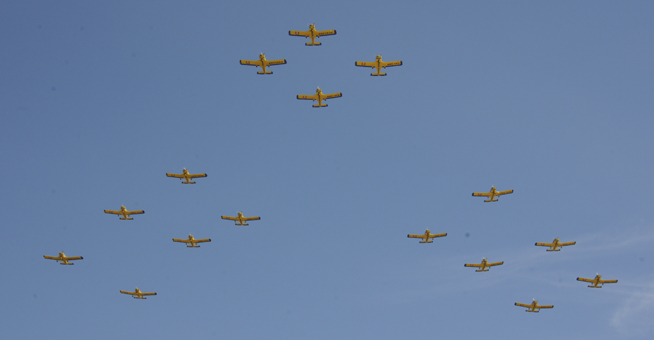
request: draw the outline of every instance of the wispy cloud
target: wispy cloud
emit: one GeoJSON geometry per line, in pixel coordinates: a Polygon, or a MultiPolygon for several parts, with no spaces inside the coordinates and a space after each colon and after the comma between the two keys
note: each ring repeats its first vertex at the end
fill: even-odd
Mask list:
{"type": "Polygon", "coordinates": [[[615,327],[620,334],[625,337],[631,337],[640,336],[654,332],[654,323],[651,322],[654,320],[654,282],[643,286],[637,291],[633,291],[622,301],[621,305],[614,313],[610,321],[611,326],[615,327]]]}
{"type": "Polygon", "coordinates": [[[581,235],[578,239],[578,245],[585,250],[591,251],[600,250],[617,250],[631,247],[654,240],[654,230],[649,225],[648,228],[636,228],[616,230],[604,230],[589,234],[581,235]]]}

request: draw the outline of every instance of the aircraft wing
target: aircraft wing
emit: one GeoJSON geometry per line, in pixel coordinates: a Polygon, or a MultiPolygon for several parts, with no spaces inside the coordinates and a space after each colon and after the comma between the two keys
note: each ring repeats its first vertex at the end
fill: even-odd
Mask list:
{"type": "Polygon", "coordinates": [[[194,241],[197,243],[200,243],[209,242],[212,240],[210,239],[199,239],[194,241]]]}
{"type": "Polygon", "coordinates": [[[342,93],[335,93],[331,94],[327,94],[323,96],[324,99],[328,99],[333,98],[342,97],[342,93]]]}
{"type": "Polygon", "coordinates": [[[408,234],[407,237],[410,238],[423,238],[424,240],[425,236],[426,235],[424,235],[408,234]]]}
{"type": "Polygon", "coordinates": [[[190,243],[190,240],[186,239],[178,239],[174,238],[172,239],[174,242],[189,243],[190,243]]]}
{"type": "Polygon", "coordinates": [[[80,256],[76,256],[74,257],[65,257],[65,259],[69,261],[74,260],[80,260],[84,258],[80,256]]]}
{"type": "Polygon", "coordinates": [[[327,30],[323,31],[316,31],[316,35],[317,37],[329,35],[335,35],[337,33],[336,30],[327,30]]]}
{"type": "Polygon", "coordinates": [[[600,281],[602,284],[607,283],[616,283],[619,281],[617,280],[601,280],[600,278],[600,281]]]}
{"type": "Polygon", "coordinates": [[[207,174],[205,173],[203,174],[190,174],[189,177],[192,178],[207,177],[207,174]]]}
{"type": "Polygon", "coordinates": [[[145,293],[141,293],[140,295],[144,296],[157,295],[157,293],[155,292],[147,292],[145,293]]]}
{"type": "Polygon", "coordinates": [[[553,247],[554,245],[554,243],[542,243],[538,242],[534,244],[537,246],[553,247]]]}
{"type": "Polygon", "coordinates": [[[508,190],[504,191],[501,191],[497,193],[498,197],[500,195],[510,194],[513,193],[514,190],[508,190]]]}
{"type": "Polygon", "coordinates": [[[517,303],[516,301],[515,305],[518,306],[529,308],[533,307],[529,304],[517,303]]]}
{"type": "Polygon", "coordinates": [[[168,177],[183,178],[183,175],[179,174],[166,173],[167,178],[168,177]]]}
{"type": "Polygon", "coordinates": [[[539,309],[548,308],[553,308],[553,305],[536,305],[536,308],[541,308],[539,309]]]}
{"type": "Polygon", "coordinates": [[[577,279],[578,281],[582,281],[592,283],[594,283],[594,279],[590,279],[579,277],[577,279]]]}
{"type": "Polygon", "coordinates": [[[391,61],[389,62],[383,62],[382,61],[381,66],[384,67],[401,66],[402,65],[402,61],[391,61]]]}
{"type": "Polygon", "coordinates": [[[373,62],[369,62],[357,61],[355,62],[355,66],[368,67],[374,67],[377,65],[373,62]]]}
{"type": "Polygon", "coordinates": [[[473,193],[472,196],[479,196],[490,197],[490,193],[473,193]]]}
{"type": "Polygon", "coordinates": [[[262,218],[258,217],[244,217],[243,220],[246,221],[255,220],[259,220],[262,218]]]}
{"type": "Polygon", "coordinates": [[[431,239],[434,238],[447,236],[447,233],[442,233],[440,234],[432,234],[428,237],[431,239]]]}
{"type": "Polygon", "coordinates": [[[316,95],[297,95],[297,99],[315,100],[317,100],[318,96],[316,95]]]}
{"type": "Polygon", "coordinates": [[[289,33],[289,35],[294,36],[303,36],[308,37],[310,32],[308,31],[296,31],[290,30],[289,33]]]}
{"type": "Polygon", "coordinates": [[[45,255],[43,256],[45,259],[60,260],[62,259],[58,257],[49,256],[45,255]]]}
{"type": "Polygon", "coordinates": [[[127,211],[128,216],[129,215],[134,214],[144,214],[144,210],[139,210],[137,211],[127,211]]]}
{"type": "Polygon", "coordinates": [[[125,291],[120,290],[120,293],[132,295],[138,295],[134,292],[131,292],[125,291]]]}
{"type": "Polygon", "coordinates": [[[225,216],[221,216],[222,219],[237,221],[238,219],[235,217],[225,216]]]}
{"type": "Polygon", "coordinates": [[[562,246],[566,246],[575,245],[576,243],[576,241],[571,242],[561,243],[558,245],[562,246]]]}
{"type": "Polygon", "coordinates": [[[466,264],[468,263],[464,264],[465,267],[481,267],[481,264],[466,264]]]}
{"type": "Polygon", "coordinates": [[[103,211],[106,213],[111,214],[115,214],[120,215],[121,213],[120,211],[106,210],[103,211]]]}
{"type": "Polygon", "coordinates": [[[243,65],[259,66],[260,68],[261,64],[261,61],[259,60],[240,60],[240,64],[243,65]]]}
{"type": "Polygon", "coordinates": [[[285,64],[287,63],[285,59],[280,59],[282,60],[270,60],[268,61],[268,65],[276,65],[285,64]]]}
{"type": "Polygon", "coordinates": [[[501,265],[505,262],[501,261],[499,262],[491,263],[487,263],[488,266],[496,266],[501,265]]]}

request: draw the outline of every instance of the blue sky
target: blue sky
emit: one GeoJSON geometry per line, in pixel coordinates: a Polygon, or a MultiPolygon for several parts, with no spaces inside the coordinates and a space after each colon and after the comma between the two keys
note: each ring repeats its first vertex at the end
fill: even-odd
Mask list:
{"type": "Polygon", "coordinates": [[[652,191],[654,50],[653,3],[642,1],[510,2],[256,2],[60,2],[10,1],[0,4],[1,157],[6,177],[0,184],[1,255],[5,262],[0,289],[0,337],[16,339],[171,339],[190,336],[199,339],[410,339],[545,338],[650,339],[654,333],[654,274],[652,191]],[[372,61],[378,53],[386,60],[403,60],[403,66],[387,69],[388,77],[369,77],[371,70],[354,67],[354,61],[372,61]],[[258,76],[254,68],[239,65],[238,59],[256,59],[261,51],[270,59],[286,59],[289,64],[272,67],[273,76],[258,76]],[[337,29],[338,35],[320,38],[321,47],[304,47],[305,38],[287,36],[289,30],[306,30],[311,22],[320,30],[337,29]],[[314,109],[295,95],[313,93],[318,85],[327,93],[342,92],[344,97],[327,101],[328,108],[314,109]],[[469,195],[494,186],[516,192],[491,205],[469,195]],[[588,289],[574,278],[597,273],[620,282],[601,289],[588,289]],[[163,175],[184,169],[209,175],[190,186],[163,175]],[[85,257],[74,266],[60,266],[41,257],[59,252],[85,257]],[[147,212],[127,222],[101,212],[122,206],[147,212]],[[578,243],[555,254],[532,244],[557,238],[578,243]],[[239,212],[263,217],[244,228],[219,218],[239,212]],[[462,266],[483,258],[506,263],[484,274],[462,266]],[[405,237],[426,229],[449,234],[426,245],[405,237]],[[191,234],[214,241],[192,250],[170,240],[191,234]],[[556,307],[537,314],[526,313],[512,304],[534,300],[556,307]],[[139,302],[117,292],[135,287],[159,294],[139,302]]]}

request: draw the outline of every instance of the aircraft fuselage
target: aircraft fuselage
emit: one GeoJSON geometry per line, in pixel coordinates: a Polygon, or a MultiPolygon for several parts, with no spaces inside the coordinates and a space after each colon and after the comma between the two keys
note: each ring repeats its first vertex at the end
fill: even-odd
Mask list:
{"type": "Polygon", "coordinates": [[[248,225],[248,223],[245,223],[244,216],[242,212],[238,212],[237,216],[236,218],[238,219],[238,223],[235,224],[237,225],[248,225]]]}

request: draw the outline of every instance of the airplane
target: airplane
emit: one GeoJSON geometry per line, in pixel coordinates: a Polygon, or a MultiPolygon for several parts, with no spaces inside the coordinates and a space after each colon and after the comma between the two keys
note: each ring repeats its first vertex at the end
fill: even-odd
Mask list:
{"type": "Polygon", "coordinates": [[[59,256],[57,257],[50,256],[44,255],[43,257],[46,259],[56,260],[57,262],[62,261],[61,265],[74,265],[74,263],[70,263],[67,261],[78,260],[82,260],[83,258],[82,256],[72,257],[66,257],[64,253],[63,252],[59,252],[59,256]]]}
{"type": "Polygon", "coordinates": [[[498,197],[502,195],[509,194],[513,193],[513,190],[501,191],[497,191],[495,187],[493,186],[490,191],[491,192],[485,193],[475,193],[473,192],[472,196],[480,196],[489,197],[489,200],[484,200],[484,202],[494,202],[498,201],[498,199],[494,197],[498,197]]]}
{"type": "Polygon", "coordinates": [[[324,94],[323,94],[321,89],[318,87],[315,95],[297,95],[297,99],[304,99],[309,100],[318,101],[318,105],[313,105],[314,108],[321,107],[327,107],[328,105],[326,104],[322,104],[323,99],[324,100],[333,98],[342,97],[342,93],[324,94]]]}
{"type": "Polygon", "coordinates": [[[290,30],[288,35],[295,36],[304,36],[305,38],[309,37],[311,39],[311,43],[305,43],[306,46],[318,46],[322,44],[319,42],[315,43],[315,38],[328,35],[334,35],[337,33],[336,30],[319,31],[315,30],[315,25],[310,23],[309,27],[309,31],[296,31],[290,30]]]}
{"type": "Polygon", "coordinates": [[[515,303],[516,306],[519,306],[529,308],[525,311],[527,312],[534,312],[538,313],[541,308],[553,308],[553,305],[538,305],[536,300],[534,299],[532,303],[530,304],[515,303]]]}
{"type": "Polygon", "coordinates": [[[619,281],[617,280],[603,280],[601,279],[601,275],[597,274],[596,273],[596,277],[594,279],[590,279],[578,277],[577,279],[578,281],[582,281],[591,283],[593,283],[587,287],[596,288],[602,288],[602,285],[606,283],[616,283],[619,281]]]}
{"type": "Polygon", "coordinates": [[[552,248],[545,251],[559,251],[562,249],[556,249],[565,246],[575,245],[577,241],[569,242],[565,242],[563,243],[559,242],[559,238],[555,238],[552,243],[540,243],[538,242],[534,244],[537,246],[543,246],[552,248]]]}
{"type": "Polygon", "coordinates": [[[375,62],[370,62],[356,61],[355,66],[376,68],[378,73],[371,73],[371,76],[386,76],[386,73],[380,73],[382,68],[390,67],[395,66],[401,66],[403,61],[399,61],[383,62],[382,60],[382,56],[377,54],[375,62]]]}
{"type": "Polygon", "coordinates": [[[477,267],[482,268],[475,271],[478,272],[489,271],[490,267],[495,266],[501,265],[505,262],[501,261],[502,262],[488,263],[487,261],[484,257],[481,263],[482,264],[464,264],[465,267],[477,267]]]}
{"type": "Polygon", "coordinates": [[[257,74],[271,74],[274,72],[266,71],[266,67],[274,65],[286,64],[287,63],[285,59],[275,60],[267,60],[264,53],[260,53],[259,60],[254,61],[248,60],[240,60],[240,65],[249,65],[263,68],[262,71],[258,71],[257,74]]]}
{"type": "Polygon", "coordinates": [[[201,174],[190,174],[186,168],[184,168],[182,174],[165,173],[167,177],[171,177],[183,179],[182,184],[193,184],[197,183],[195,181],[191,181],[191,179],[202,177],[207,177],[207,173],[201,174]]]}
{"type": "Polygon", "coordinates": [[[173,238],[174,243],[175,242],[178,242],[187,243],[187,246],[188,247],[200,247],[197,243],[209,242],[212,240],[210,239],[194,239],[193,235],[190,234],[188,239],[179,239],[173,238]],[[189,244],[190,242],[190,245],[188,245],[189,244]]]}
{"type": "Polygon", "coordinates": [[[447,233],[437,234],[431,234],[430,230],[428,229],[427,229],[424,235],[408,234],[407,237],[410,238],[419,238],[424,239],[418,243],[433,243],[433,238],[442,237],[447,236],[447,233]]]}
{"type": "Polygon", "coordinates": [[[147,299],[143,296],[157,295],[157,293],[155,292],[141,292],[139,288],[135,288],[135,292],[131,292],[120,290],[120,293],[132,295],[133,298],[138,299],[147,299]]]}
{"type": "Polygon", "coordinates": [[[235,225],[247,225],[249,224],[244,222],[248,221],[253,220],[259,220],[262,218],[258,217],[244,217],[242,212],[238,212],[238,213],[237,217],[223,216],[220,217],[223,219],[236,221],[235,225]]]}
{"type": "Polygon", "coordinates": [[[130,211],[126,210],[125,206],[121,206],[121,207],[120,211],[106,210],[104,210],[105,213],[112,214],[120,215],[124,216],[119,218],[119,219],[124,220],[133,220],[133,218],[129,217],[132,214],[144,214],[144,210],[134,211],[130,211]]]}

